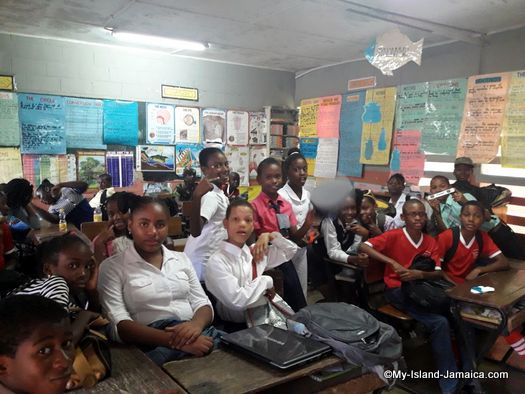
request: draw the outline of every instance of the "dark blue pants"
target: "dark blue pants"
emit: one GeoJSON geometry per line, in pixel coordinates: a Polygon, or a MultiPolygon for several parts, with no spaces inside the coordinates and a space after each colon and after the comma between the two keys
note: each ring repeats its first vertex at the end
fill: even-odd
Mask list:
{"type": "Polygon", "coordinates": [[[291,261],[289,261],[284,263],[277,267],[283,274],[283,298],[286,303],[296,312],[306,306],[307,304],[296,269],[291,261]]]}

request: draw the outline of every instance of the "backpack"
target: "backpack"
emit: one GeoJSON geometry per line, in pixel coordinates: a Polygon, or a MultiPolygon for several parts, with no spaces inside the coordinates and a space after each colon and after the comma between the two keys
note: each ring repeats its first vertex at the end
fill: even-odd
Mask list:
{"type": "Polygon", "coordinates": [[[393,327],[380,321],[364,310],[354,305],[343,303],[320,303],[307,306],[292,316],[291,320],[304,324],[311,333],[313,339],[323,342],[332,347],[336,355],[352,364],[362,366],[369,370],[376,372],[380,378],[388,384],[393,383],[386,380],[383,375],[385,366],[391,366],[397,371],[398,363],[402,356],[402,340],[393,327]]]}
{"type": "MultiPolygon", "coordinates": [[[[460,228],[456,226],[451,228],[452,232],[452,240],[453,242],[451,247],[445,253],[443,261],[443,265],[445,265],[452,259],[456,252],[459,244],[460,234],[460,228]]],[[[483,249],[483,238],[481,232],[477,231],[475,235],[476,242],[477,242],[479,250],[479,257],[483,249]]]]}

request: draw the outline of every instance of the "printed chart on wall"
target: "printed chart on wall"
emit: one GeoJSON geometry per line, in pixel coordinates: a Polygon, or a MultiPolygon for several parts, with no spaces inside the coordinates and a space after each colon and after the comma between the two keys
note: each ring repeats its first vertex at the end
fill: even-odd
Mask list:
{"type": "Polygon", "coordinates": [[[359,162],[361,147],[362,117],[366,92],[363,91],[342,95],[342,102],[339,127],[340,137],[338,160],[338,176],[344,176],[361,177],[363,165],[359,162]]]}
{"type": "Polygon", "coordinates": [[[250,160],[249,151],[249,147],[235,146],[227,146],[225,150],[225,154],[230,164],[230,171],[239,173],[240,180],[240,186],[249,186],[249,164],[250,160]]]}
{"type": "Polygon", "coordinates": [[[137,171],[175,171],[175,147],[171,146],[153,145],[137,145],[136,160],[137,171]]]}
{"type": "Polygon", "coordinates": [[[397,96],[396,123],[395,130],[421,130],[421,148],[427,154],[445,154],[453,156],[456,154],[457,142],[463,114],[467,84],[467,79],[450,80],[438,81],[399,86],[397,96]]]}
{"type": "Polygon", "coordinates": [[[367,90],[366,94],[364,110],[362,117],[363,126],[362,131],[360,163],[367,164],[383,165],[388,164],[389,160],[390,149],[395,108],[396,88],[393,87],[389,88],[367,90]]]}
{"type": "Polygon", "coordinates": [[[500,136],[507,99],[507,93],[511,75],[506,73],[491,74],[469,77],[468,82],[468,91],[465,104],[464,113],[457,149],[457,157],[464,156],[470,157],[475,163],[488,163],[496,157],[500,140],[500,136]]]}
{"type": "Polygon", "coordinates": [[[177,175],[182,176],[185,168],[193,168],[196,172],[197,176],[201,177],[201,171],[198,159],[200,151],[204,148],[202,144],[185,144],[181,143],[176,145],[176,171],[177,175]]]}
{"type": "Polygon", "coordinates": [[[224,144],[226,136],[225,137],[226,129],[226,111],[218,109],[211,108],[207,108],[202,111],[203,133],[203,138],[204,142],[212,142],[224,144]]]}
{"type": "Polygon", "coordinates": [[[103,142],[103,100],[73,98],[65,97],[65,120],[66,142],[68,148],[99,149],[106,149],[106,145],[103,142]]]}
{"type": "Polygon", "coordinates": [[[47,179],[55,184],[62,182],[73,181],[77,180],[76,167],[76,156],[72,154],[66,155],[23,155],[22,158],[24,177],[34,185],[36,186],[40,185],[43,180],[47,179]]]}
{"type": "Polygon", "coordinates": [[[243,146],[248,145],[249,113],[248,112],[242,111],[227,111],[227,145],[241,145],[243,146]]]}
{"type": "Polygon", "coordinates": [[[314,177],[331,178],[335,178],[337,170],[338,152],[338,147],[339,139],[335,138],[319,138],[319,141],[317,149],[317,153],[315,161],[314,177]]]}
{"type": "Polygon", "coordinates": [[[424,174],[425,154],[420,150],[421,142],[421,132],[417,130],[396,130],[394,133],[392,153],[390,163],[390,175],[397,173],[402,173],[404,176],[407,183],[414,185],[419,185],[419,180],[424,174]]]}
{"type": "Polygon", "coordinates": [[[302,153],[306,160],[308,166],[308,170],[307,172],[308,176],[313,176],[315,171],[316,163],[317,151],[319,142],[319,138],[300,138],[300,149],[302,153]]]}
{"type": "Polygon", "coordinates": [[[267,123],[266,116],[264,112],[249,112],[249,141],[250,145],[257,145],[266,144],[268,136],[267,127],[267,123]]]}
{"type": "Polygon", "coordinates": [[[111,100],[104,100],[104,143],[111,144],[134,146],[138,144],[138,102],[131,102],[111,100]]]}
{"type": "Polygon", "coordinates": [[[148,103],[146,107],[147,116],[146,117],[147,124],[146,140],[148,144],[175,144],[175,121],[174,106],[167,104],[162,104],[148,103]]]}
{"type": "Polygon", "coordinates": [[[175,107],[175,129],[176,135],[175,139],[176,143],[182,142],[183,143],[200,143],[200,115],[199,108],[189,107],[175,107]]]}
{"type": "Polygon", "coordinates": [[[5,183],[9,182],[12,178],[19,178],[23,177],[22,165],[21,160],[20,149],[16,148],[0,148],[0,168],[2,169],[0,172],[0,183],[5,183]]]}
{"type": "Polygon", "coordinates": [[[18,113],[18,101],[15,93],[4,92],[0,92],[0,146],[16,146],[20,145],[20,129],[18,113]]]}
{"type": "Polygon", "coordinates": [[[127,187],[133,185],[133,173],[134,167],[133,152],[123,151],[108,151],[106,154],[106,164],[107,172],[112,176],[112,186],[117,187],[127,187]]]}
{"type": "Polygon", "coordinates": [[[525,168],[525,75],[525,71],[518,71],[512,73],[507,105],[503,125],[501,140],[502,153],[501,162],[503,167],[510,167],[525,168]]]}
{"type": "Polygon", "coordinates": [[[65,119],[64,97],[56,96],[49,96],[26,94],[19,94],[19,114],[21,129],[21,153],[46,154],[66,154],[65,119]]]}
{"type": "Polygon", "coordinates": [[[250,183],[252,184],[256,184],[257,172],[257,168],[260,162],[269,156],[267,148],[263,146],[251,146],[250,149],[249,175],[250,183]]]}
{"type": "Polygon", "coordinates": [[[317,134],[319,138],[339,138],[339,126],[341,107],[341,95],[338,95],[319,98],[319,103],[317,119],[317,134]]]}
{"type": "Polygon", "coordinates": [[[78,170],[78,180],[82,181],[87,183],[89,188],[98,188],[98,177],[106,172],[105,152],[101,151],[77,151],[78,162],[77,166],[78,170]]]}
{"type": "Polygon", "coordinates": [[[300,106],[299,126],[300,126],[299,136],[303,138],[310,137],[317,137],[317,126],[319,107],[319,99],[314,98],[312,99],[306,99],[301,101],[300,106]]]}

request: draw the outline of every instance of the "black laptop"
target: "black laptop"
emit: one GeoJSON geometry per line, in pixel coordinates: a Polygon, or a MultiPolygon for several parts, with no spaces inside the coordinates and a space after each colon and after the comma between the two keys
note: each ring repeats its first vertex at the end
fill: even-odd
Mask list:
{"type": "Polygon", "coordinates": [[[225,344],[257,358],[270,364],[271,365],[280,369],[286,369],[310,362],[330,353],[332,350],[330,346],[315,340],[303,337],[293,332],[274,327],[266,324],[227,334],[221,338],[225,344]]]}

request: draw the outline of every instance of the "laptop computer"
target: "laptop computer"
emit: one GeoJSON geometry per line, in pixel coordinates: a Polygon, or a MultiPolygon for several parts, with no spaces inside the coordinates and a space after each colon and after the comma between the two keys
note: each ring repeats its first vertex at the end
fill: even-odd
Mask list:
{"type": "Polygon", "coordinates": [[[324,355],[331,353],[331,347],[325,344],[309,338],[303,337],[293,332],[274,327],[270,325],[264,324],[225,335],[221,338],[223,343],[259,359],[275,367],[283,370],[316,360],[324,355]]]}

